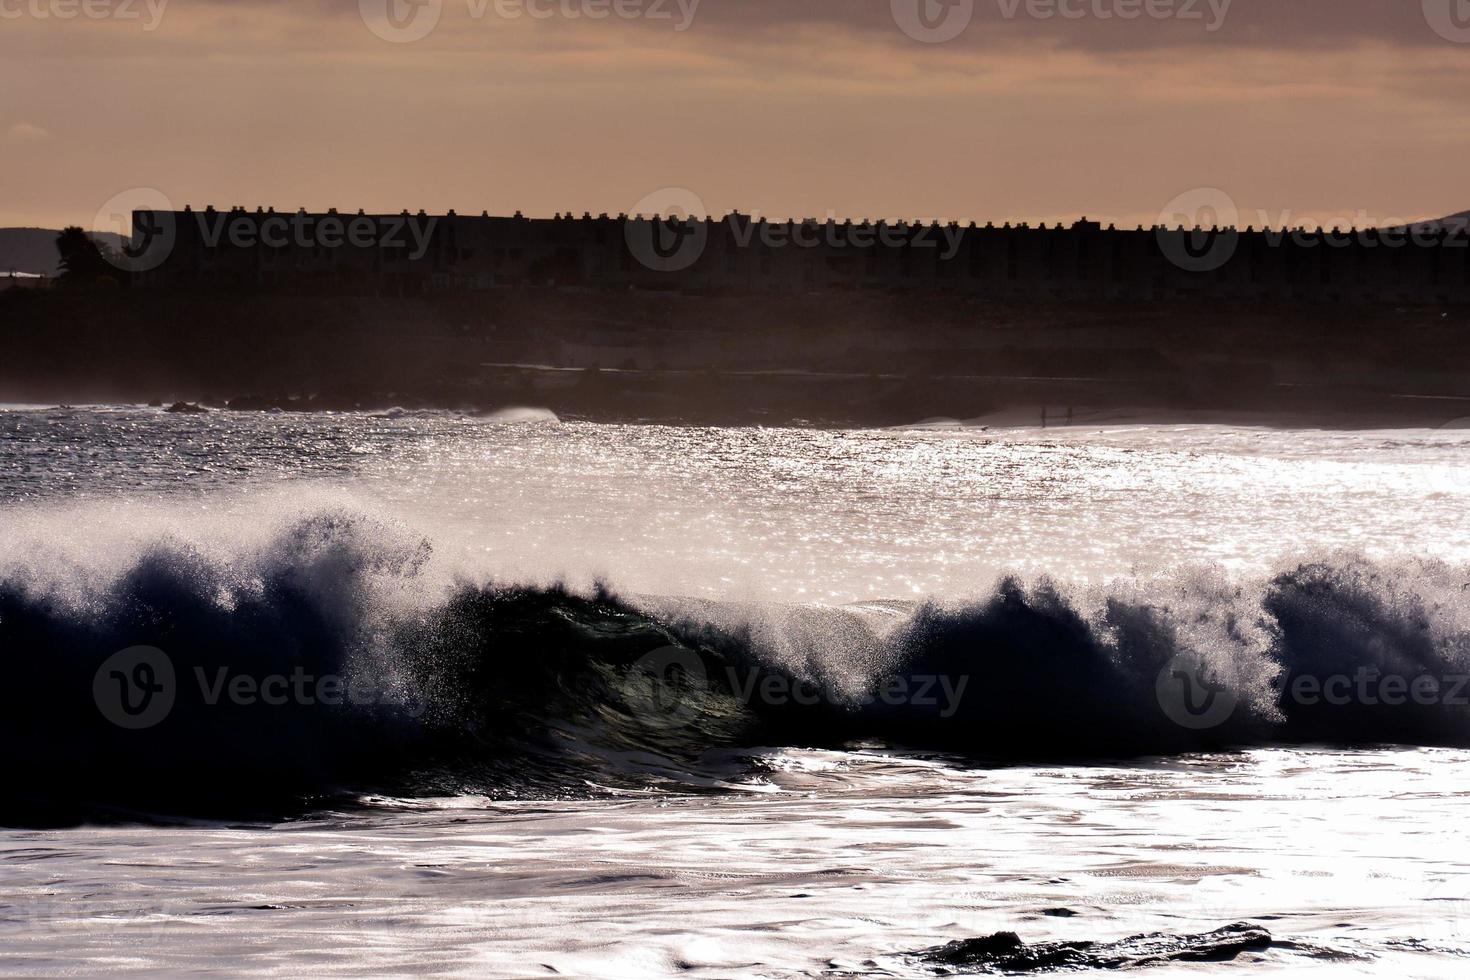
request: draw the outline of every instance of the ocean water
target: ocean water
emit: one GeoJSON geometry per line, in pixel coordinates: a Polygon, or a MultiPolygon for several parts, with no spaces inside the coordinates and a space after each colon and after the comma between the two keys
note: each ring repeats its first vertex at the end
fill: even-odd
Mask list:
{"type": "Polygon", "coordinates": [[[0,972],[457,973],[503,976],[935,976],[948,967],[924,950],[1008,931],[1028,943],[1096,943],[1047,962],[1070,969],[1104,966],[1123,938],[1154,933],[1153,950],[1205,946],[1210,962],[1155,957],[1152,973],[1315,970],[1325,975],[1460,976],[1470,963],[1470,520],[1470,431],[1323,432],[1201,426],[839,431],[590,425],[529,409],[482,418],[449,413],[173,415],[136,407],[0,410],[0,642],[9,698],[0,726],[11,760],[0,828],[0,972]],[[1239,922],[1271,933],[1238,954],[1200,936],[1239,922]]]}

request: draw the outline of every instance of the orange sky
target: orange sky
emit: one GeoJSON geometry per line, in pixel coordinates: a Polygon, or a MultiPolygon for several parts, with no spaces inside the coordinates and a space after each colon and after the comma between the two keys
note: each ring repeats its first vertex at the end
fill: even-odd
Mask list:
{"type": "Polygon", "coordinates": [[[0,0],[0,225],[94,225],[102,205],[127,188],[152,188],[175,204],[511,213],[622,212],[663,187],[688,187],[714,212],[735,208],[780,218],[795,216],[1055,220],[1084,215],[1130,223],[1154,220],[1166,203],[1192,188],[1217,187],[1239,206],[1243,223],[1384,222],[1469,209],[1470,22],[1451,19],[1462,0],[850,0],[438,0],[399,12],[439,17],[425,38],[397,44],[374,35],[385,1],[334,0],[85,0],[114,16],[60,18],[57,11],[84,0],[0,0]],[[950,41],[921,43],[899,27],[915,2],[933,3],[928,24],[965,25],[950,41]],[[1162,5],[1129,20],[1129,6],[1162,5]]]}

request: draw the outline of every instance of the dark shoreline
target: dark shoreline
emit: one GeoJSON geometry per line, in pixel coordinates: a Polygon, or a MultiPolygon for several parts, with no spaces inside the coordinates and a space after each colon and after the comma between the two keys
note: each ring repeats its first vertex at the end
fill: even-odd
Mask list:
{"type": "Polygon", "coordinates": [[[740,428],[747,427],[835,430],[842,429],[1036,431],[1092,430],[1101,428],[1212,425],[1285,431],[1378,431],[1470,428],[1470,404],[1465,405],[1465,414],[1347,411],[1343,412],[1149,407],[1145,405],[1015,404],[969,416],[821,417],[790,415],[767,409],[677,414],[650,414],[612,409],[600,412],[555,407],[542,401],[477,403],[388,398],[336,405],[309,398],[288,398],[259,407],[235,407],[221,399],[162,401],[10,398],[0,390],[0,410],[48,411],[130,407],[183,415],[228,414],[361,414],[390,415],[395,412],[445,412],[486,419],[504,415],[513,420],[543,411],[560,421],[594,424],[740,428]]]}
{"type": "Polygon", "coordinates": [[[120,288],[0,294],[0,401],[35,403],[192,403],[239,410],[324,411],[443,409],[485,412],[516,406],[544,407],[567,419],[700,425],[901,426],[933,419],[1029,418],[1011,424],[1040,426],[1042,405],[1055,417],[1129,418],[1168,424],[1201,420],[1289,428],[1429,428],[1470,415],[1470,309],[1338,305],[1155,303],[1006,303],[934,294],[689,295],[532,289],[412,298],[203,292],[166,293],[120,288]]]}

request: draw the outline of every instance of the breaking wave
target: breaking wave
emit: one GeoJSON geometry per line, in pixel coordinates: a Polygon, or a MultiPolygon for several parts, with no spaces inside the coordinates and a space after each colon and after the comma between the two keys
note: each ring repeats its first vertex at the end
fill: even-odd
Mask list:
{"type": "Polygon", "coordinates": [[[111,813],[270,814],[361,792],[414,796],[460,793],[549,798],[628,788],[715,791],[748,781],[759,769],[757,746],[825,746],[865,740],[961,754],[982,763],[1177,753],[1283,742],[1470,744],[1470,570],[1427,561],[1379,562],[1349,555],[1296,564],[1250,583],[1209,568],[1088,589],[1006,577],[964,605],[875,602],[837,608],[722,603],[443,579],[430,544],[351,513],[312,515],[234,556],[207,555],[184,545],[155,545],[106,576],[47,576],[26,565],[0,569],[0,650],[10,700],[0,730],[13,764],[0,822],[32,822],[111,813]]]}

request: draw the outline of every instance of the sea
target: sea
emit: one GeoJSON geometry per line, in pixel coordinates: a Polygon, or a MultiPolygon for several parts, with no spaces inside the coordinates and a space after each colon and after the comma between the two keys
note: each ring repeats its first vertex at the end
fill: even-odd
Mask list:
{"type": "Polygon", "coordinates": [[[1134,970],[1154,975],[1308,972],[1324,976],[1464,977],[1470,964],[1470,430],[1362,431],[1090,422],[1040,429],[932,421],[891,429],[739,428],[570,422],[547,412],[174,413],[138,406],[0,408],[0,655],[7,784],[0,794],[0,973],[567,977],[918,977],[1134,970]]]}

